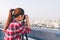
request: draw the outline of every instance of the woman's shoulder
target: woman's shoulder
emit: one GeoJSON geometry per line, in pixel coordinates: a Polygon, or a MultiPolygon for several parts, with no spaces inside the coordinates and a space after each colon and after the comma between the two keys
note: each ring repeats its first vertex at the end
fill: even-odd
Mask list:
{"type": "Polygon", "coordinates": [[[13,19],[11,23],[9,24],[14,25],[21,23],[20,22],[14,19],[13,19]]]}
{"type": "Polygon", "coordinates": [[[21,26],[21,23],[17,22],[12,22],[11,21],[10,26],[21,26]]]}
{"type": "Polygon", "coordinates": [[[11,22],[10,25],[14,25],[19,23],[13,22],[11,22]]]}

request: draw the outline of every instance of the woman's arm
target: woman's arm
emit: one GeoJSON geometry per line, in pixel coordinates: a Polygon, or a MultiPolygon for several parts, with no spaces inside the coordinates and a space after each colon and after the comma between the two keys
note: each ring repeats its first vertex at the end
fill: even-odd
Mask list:
{"type": "Polygon", "coordinates": [[[26,20],[28,28],[32,27],[30,25],[30,23],[29,18],[27,14],[26,16],[26,20]]]}

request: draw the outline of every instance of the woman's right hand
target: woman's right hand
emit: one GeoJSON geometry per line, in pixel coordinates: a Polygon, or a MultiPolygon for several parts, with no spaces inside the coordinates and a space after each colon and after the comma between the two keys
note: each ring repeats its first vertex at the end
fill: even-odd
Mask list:
{"type": "Polygon", "coordinates": [[[9,11],[11,14],[14,10],[15,9],[10,9],[9,11]]]}

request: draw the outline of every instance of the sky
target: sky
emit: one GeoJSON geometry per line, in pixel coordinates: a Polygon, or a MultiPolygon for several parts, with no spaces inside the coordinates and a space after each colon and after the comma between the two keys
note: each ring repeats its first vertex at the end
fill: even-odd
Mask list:
{"type": "Polygon", "coordinates": [[[53,19],[54,18],[60,18],[60,0],[0,0],[0,20],[6,20],[7,18],[9,13],[8,13],[10,9],[14,9],[19,7],[24,9],[26,15],[27,14],[28,15],[30,19],[41,18],[53,19]]]}

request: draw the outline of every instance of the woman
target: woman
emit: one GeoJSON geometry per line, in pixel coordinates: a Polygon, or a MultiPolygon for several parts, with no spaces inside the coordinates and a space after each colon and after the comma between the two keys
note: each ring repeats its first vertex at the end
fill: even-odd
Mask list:
{"type": "Polygon", "coordinates": [[[5,32],[5,36],[4,39],[7,40],[21,40],[21,38],[20,34],[25,34],[27,31],[29,34],[30,30],[30,24],[29,19],[27,15],[24,15],[24,10],[21,8],[15,8],[17,9],[12,9],[9,11],[9,15],[6,23],[3,31],[5,32]],[[26,19],[27,28],[25,27],[21,27],[24,25],[21,25],[25,23],[21,21],[24,20],[24,16],[26,19]]]}

